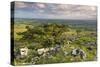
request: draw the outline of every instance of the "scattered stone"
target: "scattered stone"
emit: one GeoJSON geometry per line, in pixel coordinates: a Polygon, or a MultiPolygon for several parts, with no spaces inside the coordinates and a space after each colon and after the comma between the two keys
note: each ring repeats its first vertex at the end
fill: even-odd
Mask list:
{"type": "Polygon", "coordinates": [[[28,48],[26,46],[25,48],[21,48],[20,51],[21,57],[24,57],[28,55],[28,48]]]}
{"type": "Polygon", "coordinates": [[[80,58],[85,60],[86,56],[86,53],[81,49],[76,49],[78,48],[74,49],[71,51],[71,55],[75,57],[78,56],[80,56],[80,58]]]}

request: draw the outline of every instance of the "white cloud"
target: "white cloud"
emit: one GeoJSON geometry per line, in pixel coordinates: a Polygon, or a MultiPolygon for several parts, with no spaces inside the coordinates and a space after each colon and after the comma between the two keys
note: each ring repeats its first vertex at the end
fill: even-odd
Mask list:
{"type": "Polygon", "coordinates": [[[23,2],[17,1],[16,1],[15,2],[15,9],[16,7],[19,8],[23,8],[28,6],[23,2]]]}
{"type": "Polygon", "coordinates": [[[45,3],[36,3],[22,2],[16,2],[15,5],[17,8],[23,8],[27,10],[23,10],[21,11],[26,11],[28,16],[29,9],[30,7],[30,11],[32,14],[36,14],[32,16],[34,17],[35,15],[39,15],[35,17],[39,17],[38,16],[42,18],[44,18],[42,17],[47,18],[61,18],[68,19],[68,18],[72,19],[70,18],[75,19],[96,19],[97,17],[97,7],[95,6],[82,5],[78,5],[64,4],[53,4],[49,3],[51,4],[47,3],[49,4],[45,3]]]}
{"type": "Polygon", "coordinates": [[[46,7],[45,4],[39,3],[35,4],[40,8],[45,8],[46,7]]]}

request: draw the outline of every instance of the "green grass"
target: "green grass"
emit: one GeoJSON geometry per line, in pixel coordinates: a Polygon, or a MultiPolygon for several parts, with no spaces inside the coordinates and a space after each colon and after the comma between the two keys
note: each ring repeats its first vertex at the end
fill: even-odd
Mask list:
{"type": "MultiPolygon", "coordinates": [[[[49,58],[47,57],[40,57],[38,61],[37,60],[36,64],[46,64],[55,63],[59,63],[74,62],[88,61],[92,61],[94,58],[96,54],[97,48],[96,50],[96,46],[95,45],[92,51],[91,51],[86,48],[88,47],[79,43],[82,42],[86,42],[84,41],[88,42],[87,41],[93,42],[92,41],[96,42],[96,37],[93,36],[92,38],[91,35],[92,37],[91,33],[96,33],[95,31],[91,31],[83,30],[79,33],[80,37],[77,41],[71,42],[73,43],[67,44],[67,41],[69,40],[65,40],[62,46],[62,50],[61,51],[56,53],[57,54],[51,55],[53,56],[49,58]],[[74,48],[79,48],[85,51],[86,55],[87,55],[86,60],[81,59],[80,56],[74,57],[69,54],[68,55],[64,55],[64,52],[68,52],[68,53],[74,48]],[[89,36],[90,34],[91,36],[89,36]]],[[[17,56],[14,60],[15,65],[23,65],[23,63],[32,64],[32,60],[31,59],[37,56],[36,51],[35,47],[36,48],[38,48],[36,49],[43,47],[42,43],[43,45],[43,43],[40,42],[43,41],[42,39],[39,39],[41,36],[45,38],[43,39],[46,39],[50,37],[52,37],[51,34],[52,29],[51,29],[52,27],[49,28],[50,31],[46,30],[49,31],[45,33],[47,33],[47,38],[46,36],[42,36],[42,33],[40,36],[40,34],[36,36],[32,39],[34,39],[39,41],[39,43],[33,43],[37,45],[33,45],[27,42],[28,41],[23,42],[23,44],[18,45],[14,44],[15,48],[14,46],[15,53],[19,48],[20,50],[20,46],[25,46],[29,48],[29,52],[30,52],[27,57],[23,58],[20,58],[20,56],[17,56]],[[36,39],[34,38],[36,37],[36,39]]],[[[25,27],[28,25],[23,23],[18,23],[14,25],[14,39],[17,43],[17,41],[20,42],[20,40],[23,36],[24,35],[19,35],[16,33],[23,32],[27,31],[27,29],[25,27]]],[[[77,34],[76,29],[71,28],[69,28],[68,27],[69,31],[65,31],[60,35],[56,38],[64,38],[73,36],[77,36],[77,34]]],[[[40,28],[33,24],[28,26],[34,27],[36,26],[41,32],[41,26],[40,28]]],[[[35,27],[34,29],[37,31],[37,30],[35,27]]],[[[54,41],[52,38],[51,41],[54,41]]],[[[61,28],[57,28],[58,30],[61,28]]],[[[47,43],[46,45],[48,45],[47,43]]],[[[59,42],[59,39],[58,40],[59,42]]]]}

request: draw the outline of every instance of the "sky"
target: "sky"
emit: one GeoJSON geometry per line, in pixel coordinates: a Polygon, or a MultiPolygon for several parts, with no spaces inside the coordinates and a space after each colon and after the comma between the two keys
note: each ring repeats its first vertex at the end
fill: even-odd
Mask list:
{"type": "Polygon", "coordinates": [[[65,4],[61,4],[47,3],[30,2],[26,2],[16,1],[15,4],[15,9],[14,14],[15,12],[14,17],[17,18],[30,18],[45,19],[67,19],[82,20],[96,20],[97,18],[97,8],[96,6],[88,5],[79,5],[65,4]]]}

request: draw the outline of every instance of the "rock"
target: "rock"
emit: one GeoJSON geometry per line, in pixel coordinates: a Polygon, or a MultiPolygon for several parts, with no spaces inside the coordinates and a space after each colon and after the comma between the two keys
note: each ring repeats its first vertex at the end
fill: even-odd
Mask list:
{"type": "Polygon", "coordinates": [[[28,54],[28,48],[26,46],[25,48],[21,48],[20,51],[21,57],[27,56],[28,54]]]}
{"type": "Polygon", "coordinates": [[[86,53],[81,49],[76,49],[78,48],[74,49],[71,51],[71,55],[75,57],[76,56],[80,56],[80,58],[85,60],[86,56],[86,53]]]}
{"type": "Polygon", "coordinates": [[[75,56],[79,55],[79,51],[80,53],[79,49],[73,49],[71,52],[72,55],[75,56]]]}
{"type": "Polygon", "coordinates": [[[64,55],[68,55],[69,53],[65,51],[64,54],[64,55]]]}

